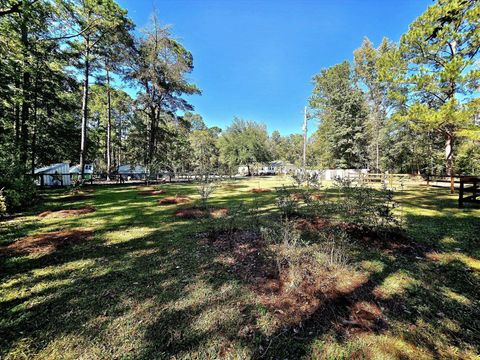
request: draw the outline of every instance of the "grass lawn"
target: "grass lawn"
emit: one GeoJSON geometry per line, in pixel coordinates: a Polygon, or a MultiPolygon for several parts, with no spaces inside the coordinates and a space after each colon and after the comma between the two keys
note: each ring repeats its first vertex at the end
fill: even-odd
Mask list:
{"type": "MultiPolygon", "coordinates": [[[[222,252],[197,235],[206,231],[207,221],[179,218],[174,213],[186,204],[159,205],[158,200],[168,196],[187,195],[198,201],[194,184],[168,184],[160,186],[166,194],[141,195],[135,186],[96,187],[94,192],[68,199],[66,193],[56,191],[47,192],[43,203],[30,213],[0,222],[0,358],[223,358],[328,358],[423,359],[438,358],[479,359],[480,337],[480,209],[457,209],[457,195],[450,195],[447,190],[409,185],[395,196],[401,207],[397,210],[409,239],[424,251],[411,253],[392,250],[386,251],[357,245],[350,264],[364,280],[337,299],[325,301],[316,311],[297,323],[278,321],[281,311],[264,305],[252,286],[236,271],[227,251],[222,252]],[[345,327],[352,304],[366,297],[381,309],[384,326],[356,331],[345,327]],[[57,218],[41,211],[79,208],[92,206],[97,211],[57,218]],[[58,243],[41,236],[55,231],[68,244],[57,248],[58,243]],[[31,239],[24,247],[13,245],[15,240],[31,239]]],[[[232,208],[240,203],[261,208],[265,217],[272,210],[275,198],[275,192],[250,193],[251,188],[274,188],[289,180],[272,177],[234,181],[235,186],[221,186],[212,196],[211,205],[232,208]]]]}

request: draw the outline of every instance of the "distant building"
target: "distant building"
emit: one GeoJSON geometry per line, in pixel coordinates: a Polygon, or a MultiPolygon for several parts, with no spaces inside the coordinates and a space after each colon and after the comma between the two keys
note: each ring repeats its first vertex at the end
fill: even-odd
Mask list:
{"type": "Polygon", "coordinates": [[[71,178],[69,174],[69,163],[56,163],[35,170],[34,173],[36,176],[36,181],[38,185],[43,186],[67,186],[71,185],[71,178]]]}
{"type": "Polygon", "coordinates": [[[118,168],[117,173],[125,178],[136,179],[144,179],[147,175],[145,167],[138,165],[132,165],[126,164],[128,165],[120,165],[118,168]]]}
{"type": "Polygon", "coordinates": [[[243,175],[248,175],[248,170],[250,167],[250,172],[255,175],[272,175],[292,173],[298,168],[293,164],[279,160],[275,160],[277,161],[273,161],[261,164],[252,165],[248,166],[246,165],[242,165],[238,167],[238,174],[243,175]]]}
{"type": "Polygon", "coordinates": [[[282,174],[293,173],[297,168],[295,165],[284,161],[278,160],[274,161],[272,161],[268,163],[259,170],[259,174],[262,175],[271,175],[282,174]]]}
{"type": "MultiPolygon", "coordinates": [[[[94,168],[93,164],[85,164],[84,167],[84,178],[87,179],[91,179],[92,175],[93,177],[94,168]]],[[[73,175],[80,175],[80,165],[75,165],[70,168],[69,173],[73,175]]]]}

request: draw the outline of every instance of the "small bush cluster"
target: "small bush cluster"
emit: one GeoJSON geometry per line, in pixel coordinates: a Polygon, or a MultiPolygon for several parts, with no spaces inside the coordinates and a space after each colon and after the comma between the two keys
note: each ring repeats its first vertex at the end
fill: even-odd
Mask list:
{"type": "Polygon", "coordinates": [[[208,200],[212,194],[213,194],[217,187],[217,183],[207,174],[200,177],[200,180],[198,185],[197,186],[197,191],[200,196],[201,200],[202,208],[207,210],[208,206],[208,200]]]}
{"type": "Polygon", "coordinates": [[[317,255],[317,261],[330,267],[338,267],[347,265],[349,260],[352,246],[352,242],[348,234],[343,230],[339,228],[330,228],[319,232],[317,245],[318,249],[317,255]]]}
{"type": "Polygon", "coordinates": [[[282,216],[288,218],[296,214],[298,211],[299,204],[298,203],[298,199],[296,199],[292,196],[292,192],[285,186],[276,189],[276,205],[280,211],[282,216]]]}
{"type": "Polygon", "coordinates": [[[291,175],[292,179],[294,183],[297,187],[306,186],[307,188],[311,188],[320,189],[322,185],[320,175],[317,173],[304,172],[302,171],[291,175]]]}
{"type": "Polygon", "coordinates": [[[393,191],[388,189],[384,186],[380,189],[374,189],[361,184],[355,184],[349,180],[336,180],[336,186],[339,193],[339,199],[337,199],[337,212],[344,218],[350,222],[358,226],[373,229],[377,231],[387,229],[398,225],[398,220],[393,212],[397,205],[393,198],[393,191]]]}
{"type": "Polygon", "coordinates": [[[36,199],[37,190],[33,179],[26,175],[26,171],[23,166],[19,166],[13,165],[5,160],[0,162],[0,189],[2,189],[2,193],[0,197],[0,203],[4,203],[5,212],[9,213],[21,210],[33,204],[36,199]]]}

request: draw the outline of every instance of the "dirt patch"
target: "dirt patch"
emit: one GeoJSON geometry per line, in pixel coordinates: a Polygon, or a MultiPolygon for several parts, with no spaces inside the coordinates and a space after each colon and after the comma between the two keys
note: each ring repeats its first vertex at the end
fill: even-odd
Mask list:
{"type": "Polygon", "coordinates": [[[243,185],[233,184],[227,184],[223,186],[226,189],[235,189],[243,187],[241,186],[243,185]]]}
{"type": "Polygon", "coordinates": [[[332,228],[334,225],[334,223],[328,219],[318,217],[318,218],[309,219],[301,218],[297,219],[295,224],[298,229],[302,231],[307,231],[311,232],[320,231],[324,230],[328,228],[332,228]]]}
{"type": "Polygon", "coordinates": [[[295,193],[291,193],[290,196],[293,200],[298,201],[304,200],[304,194],[300,192],[293,192],[295,193]]]}
{"type": "Polygon", "coordinates": [[[95,207],[89,206],[85,206],[87,207],[77,208],[68,209],[56,210],[50,210],[43,212],[38,215],[41,218],[64,218],[68,217],[81,215],[91,213],[96,211],[95,207]]]}
{"type": "Polygon", "coordinates": [[[73,190],[67,195],[59,199],[59,201],[66,202],[71,202],[78,201],[87,200],[93,197],[93,193],[95,192],[95,189],[76,189],[74,190],[73,190]]]}
{"type": "Polygon", "coordinates": [[[53,252],[60,248],[82,241],[89,240],[93,235],[93,231],[89,230],[68,230],[64,231],[59,231],[25,237],[16,241],[9,245],[0,249],[0,254],[12,255],[14,256],[36,254],[48,254],[53,252]]]}
{"type": "Polygon", "coordinates": [[[82,194],[87,193],[93,193],[97,190],[94,189],[82,188],[81,189],[77,189],[72,192],[74,193],[78,193],[82,194]]]}
{"type": "Polygon", "coordinates": [[[376,231],[372,229],[361,227],[351,223],[338,221],[333,221],[329,219],[317,217],[318,218],[301,218],[296,220],[296,227],[302,231],[314,233],[331,229],[339,229],[344,231],[358,244],[368,248],[378,250],[386,254],[407,256],[408,257],[424,257],[424,254],[432,249],[428,246],[422,243],[418,243],[411,239],[399,229],[392,229],[381,231],[376,231]]]}
{"type": "Polygon", "coordinates": [[[341,322],[342,329],[349,334],[352,334],[362,332],[371,332],[369,331],[377,332],[386,328],[387,326],[383,313],[379,306],[370,301],[358,301],[349,306],[350,312],[349,317],[341,322]]]}
{"type": "Polygon", "coordinates": [[[155,190],[151,189],[153,190],[144,190],[139,192],[138,194],[144,196],[151,196],[163,194],[165,193],[165,190],[159,189],[160,190],[155,190]]]}
{"type": "Polygon", "coordinates": [[[192,199],[191,197],[184,195],[178,195],[174,197],[166,197],[162,199],[161,199],[157,202],[161,205],[176,204],[186,203],[191,201],[192,199]]]}
{"type": "Polygon", "coordinates": [[[265,193],[272,192],[272,190],[271,189],[261,188],[253,188],[249,190],[251,191],[249,192],[254,193],[265,193]]]}
{"type": "MultiPolygon", "coordinates": [[[[337,315],[339,314],[348,320],[348,308],[352,303],[347,297],[365,284],[368,280],[365,274],[347,268],[317,270],[313,271],[314,265],[307,260],[300,263],[299,268],[291,269],[283,264],[281,270],[275,260],[275,256],[270,245],[266,244],[262,238],[255,231],[238,231],[231,234],[226,233],[206,240],[207,244],[215,248],[223,264],[229,266],[229,272],[234,273],[246,283],[257,295],[257,301],[269,311],[277,327],[290,326],[295,326],[310,318],[318,312],[330,311],[332,301],[339,301],[339,308],[334,310],[337,315]],[[294,280],[296,271],[302,271],[301,281],[296,284],[294,280]]],[[[311,261],[315,260],[310,256],[311,261]]]]}
{"type": "Polygon", "coordinates": [[[190,219],[207,218],[205,217],[219,218],[224,217],[228,215],[228,208],[209,208],[208,210],[197,207],[191,207],[189,208],[185,208],[177,210],[175,214],[176,217],[190,219]]]}

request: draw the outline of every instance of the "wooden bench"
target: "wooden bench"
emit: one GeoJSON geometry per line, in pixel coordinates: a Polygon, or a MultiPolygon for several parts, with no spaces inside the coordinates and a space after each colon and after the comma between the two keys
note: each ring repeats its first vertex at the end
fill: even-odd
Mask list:
{"type": "Polygon", "coordinates": [[[472,176],[460,176],[459,203],[459,208],[463,208],[465,203],[480,204],[480,199],[478,198],[480,195],[480,177],[472,176]],[[465,196],[465,193],[471,193],[472,195],[465,196]]]}

